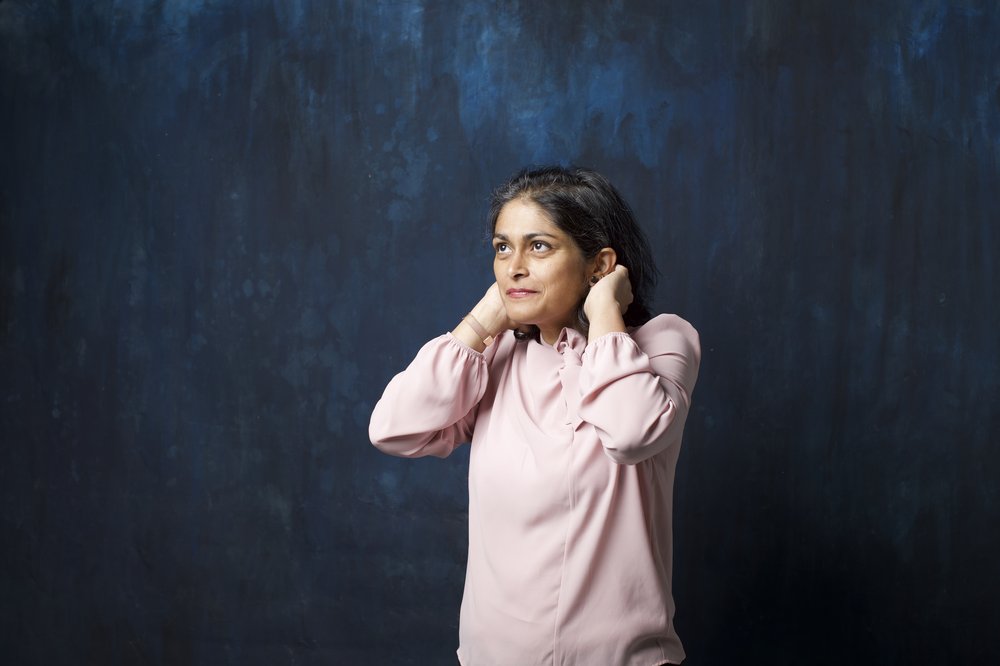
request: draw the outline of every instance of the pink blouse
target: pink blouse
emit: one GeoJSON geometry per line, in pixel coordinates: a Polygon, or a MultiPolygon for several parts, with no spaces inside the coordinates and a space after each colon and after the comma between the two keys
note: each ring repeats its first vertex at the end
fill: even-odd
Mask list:
{"type": "Polygon", "coordinates": [[[370,438],[380,450],[400,457],[447,456],[457,445],[471,440],[469,475],[469,554],[460,621],[459,660],[465,666],[652,666],[683,661],[685,654],[673,626],[671,514],[675,467],[700,361],[700,342],[695,328],[675,315],[661,315],[629,333],[609,333],[590,344],[577,330],[564,329],[553,347],[538,341],[517,341],[508,330],[481,354],[446,333],[424,345],[408,368],[391,380],[371,417],[370,438]]]}

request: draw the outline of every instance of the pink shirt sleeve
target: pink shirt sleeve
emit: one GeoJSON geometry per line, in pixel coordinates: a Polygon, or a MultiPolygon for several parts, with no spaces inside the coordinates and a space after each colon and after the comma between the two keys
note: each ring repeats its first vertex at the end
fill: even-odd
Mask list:
{"type": "Polygon", "coordinates": [[[636,464],[680,443],[700,363],[701,352],[698,332],[683,319],[672,315],[660,315],[632,333],[609,333],[590,343],[583,354],[579,385],[581,394],[580,418],[595,428],[607,455],[618,464],[636,464]]]}
{"type": "Polygon", "coordinates": [[[449,333],[433,339],[425,344],[408,367],[391,380],[373,411],[368,432],[372,443],[383,452],[401,457],[447,456],[458,446],[471,438],[476,408],[486,389],[488,378],[487,362],[484,355],[461,343],[449,333]]]}

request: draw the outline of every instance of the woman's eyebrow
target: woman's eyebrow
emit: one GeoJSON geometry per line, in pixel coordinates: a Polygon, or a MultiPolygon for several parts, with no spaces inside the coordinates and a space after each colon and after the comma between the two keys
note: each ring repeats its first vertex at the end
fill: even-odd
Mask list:
{"type": "MultiPolygon", "coordinates": [[[[546,237],[556,239],[556,236],[543,232],[529,232],[522,236],[522,240],[531,240],[540,237],[546,237]]],[[[499,233],[494,233],[494,239],[507,242],[509,239],[505,234],[499,233]]]]}

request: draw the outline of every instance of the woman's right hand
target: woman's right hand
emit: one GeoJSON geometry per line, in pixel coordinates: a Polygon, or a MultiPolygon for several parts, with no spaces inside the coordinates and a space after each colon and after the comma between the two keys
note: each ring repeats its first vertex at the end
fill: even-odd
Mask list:
{"type": "MultiPolygon", "coordinates": [[[[491,337],[495,337],[504,330],[516,327],[518,325],[509,319],[498,285],[494,282],[470,313],[489,335],[491,337]]],[[[486,348],[479,333],[463,319],[452,333],[457,338],[479,352],[486,348]]]]}

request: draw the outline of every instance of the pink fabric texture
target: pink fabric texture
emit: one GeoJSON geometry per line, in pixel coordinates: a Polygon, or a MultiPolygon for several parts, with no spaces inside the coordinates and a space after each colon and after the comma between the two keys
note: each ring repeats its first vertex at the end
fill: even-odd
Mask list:
{"type": "Polygon", "coordinates": [[[652,666],[683,661],[684,651],[673,626],[671,514],[675,467],[700,361],[699,334],[677,315],[661,315],[629,333],[610,333],[590,343],[574,329],[564,329],[553,347],[538,341],[517,341],[508,330],[481,354],[446,333],[424,345],[407,369],[392,379],[371,415],[370,438],[381,451],[402,457],[447,456],[458,445],[471,441],[469,476],[469,548],[466,582],[461,611],[458,656],[463,666],[652,666]]]}

